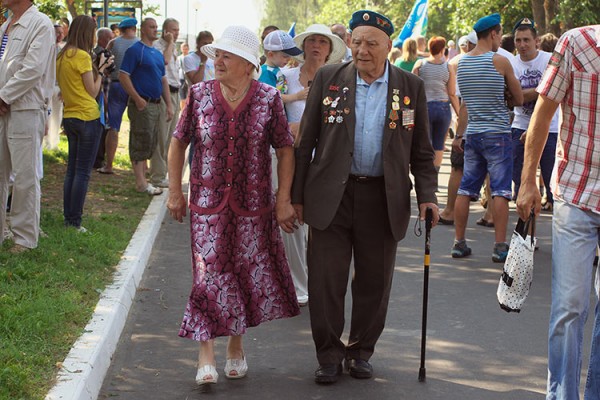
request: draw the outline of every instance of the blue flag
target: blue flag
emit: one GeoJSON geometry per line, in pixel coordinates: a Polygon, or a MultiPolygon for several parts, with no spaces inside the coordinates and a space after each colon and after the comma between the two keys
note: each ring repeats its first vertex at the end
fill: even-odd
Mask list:
{"type": "Polygon", "coordinates": [[[428,19],[427,15],[428,5],[428,0],[416,0],[412,10],[406,22],[397,39],[393,41],[393,47],[401,47],[403,43],[407,38],[420,35],[425,36],[427,31],[427,23],[428,19]]]}
{"type": "Polygon", "coordinates": [[[288,33],[293,39],[295,36],[295,30],[296,22],[293,22],[293,23],[290,28],[288,32],[288,33]]]}

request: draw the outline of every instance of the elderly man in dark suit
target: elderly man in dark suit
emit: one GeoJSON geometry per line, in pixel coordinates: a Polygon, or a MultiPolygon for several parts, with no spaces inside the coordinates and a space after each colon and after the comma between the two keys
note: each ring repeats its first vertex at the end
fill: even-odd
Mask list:
{"type": "Polygon", "coordinates": [[[389,37],[393,32],[393,25],[387,17],[371,11],[363,10],[354,13],[351,20],[353,62],[324,66],[318,72],[312,84],[301,123],[296,158],[296,170],[291,197],[300,223],[306,222],[310,227],[308,250],[308,275],[311,324],[319,365],[314,377],[317,383],[334,383],[341,373],[343,359],[351,376],[355,378],[372,378],[372,368],[369,361],[377,341],[384,327],[394,269],[397,244],[405,235],[410,217],[410,192],[413,186],[408,171],[415,177],[415,187],[422,219],[428,206],[433,209],[434,224],[438,219],[435,191],[436,173],[433,163],[434,153],[428,137],[428,117],[423,83],[420,79],[389,64],[386,58],[392,45],[389,37]],[[344,327],[344,301],[352,256],[354,261],[352,318],[348,345],[340,340],[344,327]]]}

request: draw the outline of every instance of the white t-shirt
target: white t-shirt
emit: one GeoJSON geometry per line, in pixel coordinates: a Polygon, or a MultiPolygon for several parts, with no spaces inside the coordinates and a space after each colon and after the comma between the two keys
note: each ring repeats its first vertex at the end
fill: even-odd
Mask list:
{"type": "Polygon", "coordinates": [[[515,69],[516,59],[515,55],[502,48],[503,47],[499,47],[496,53],[499,55],[506,57],[510,62],[513,67],[513,71],[515,69]]]}
{"type": "MultiPolygon", "coordinates": [[[[201,61],[200,56],[196,52],[192,52],[184,57],[184,71],[187,75],[187,73],[193,71],[197,71],[200,65],[201,61]]],[[[208,58],[205,64],[205,69],[203,81],[206,81],[215,79],[214,60],[208,58]]],[[[191,86],[191,83],[186,75],[186,79],[191,86]]]]}
{"type": "MultiPolygon", "coordinates": [[[[551,57],[551,53],[542,51],[538,51],[538,55],[533,60],[527,61],[521,60],[520,55],[516,56],[513,66],[517,77],[523,89],[537,88],[540,81],[551,57]]],[[[535,104],[535,101],[533,101],[514,108],[514,112],[515,116],[512,125],[513,128],[526,130],[528,128],[535,104]]],[[[558,132],[559,109],[558,108],[552,119],[549,132],[558,132]]]]}
{"type": "MultiPolygon", "coordinates": [[[[304,86],[300,82],[300,66],[293,68],[286,68],[282,69],[283,75],[285,76],[287,83],[287,88],[282,91],[283,94],[294,94],[304,90],[304,86]]],[[[292,123],[296,122],[300,122],[306,105],[306,100],[299,100],[285,104],[286,113],[287,113],[288,122],[292,123]]]]}
{"type": "MultiPolygon", "coordinates": [[[[176,60],[177,56],[175,49],[173,47],[173,52],[168,60],[165,60],[168,62],[165,66],[166,75],[168,83],[171,86],[179,88],[180,84],[179,79],[178,69],[176,60]]],[[[164,52],[168,45],[168,44],[162,37],[153,43],[153,47],[163,53],[164,58],[164,52]]]]}

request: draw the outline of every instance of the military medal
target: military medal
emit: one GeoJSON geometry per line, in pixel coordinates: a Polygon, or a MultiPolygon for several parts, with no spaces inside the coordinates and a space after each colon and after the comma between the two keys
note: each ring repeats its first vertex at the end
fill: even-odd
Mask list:
{"type": "Polygon", "coordinates": [[[403,109],[402,112],[402,124],[405,128],[409,129],[414,127],[415,123],[415,110],[413,109],[403,109]]]}
{"type": "Polygon", "coordinates": [[[397,102],[393,102],[392,105],[392,109],[395,110],[399,110],[400,108],[400,104],[397,102]]]}
{"type": "Polygon", "coordinates": [[[338,124],[343,122],[343,117],[341,116],[337,116],[336,119],[336,121],[338,124]]]}
{"type": "Polygon", "coordinates": [[[400,100],[399,96],[398,95],[394,95],[393,97],[393,101],[395,102],[399,102],[400,100]]]}
{"type": "Polygon", "coordinates": [[[406,106],[407,104],[407,107],[410,103],[411,102],[409,97],[407,96],[405,96],[403,101],[406,106]]]}
{"type": "Polygon", "coordinates": [[[331,115],[328,118],[328,122],[330,123],[334,123],[336,119],[335,116],[331,115]]]}
{"type": "Polygon", "coordinates": [[[350,112],[350,108],[346,107],[347,108],[343,108],[345,109],[343,110],[346,115],[348,115],[350,112]]]}
{"type": "Polygon", "coordinates": [[[394,121],[391,121],[389,124],[390,129],[396,129],[397,125],[394,121]]]}
{"type": "Polygon", "coordinates": [[[325,99],[324,97],[323,103],[325,106],[329,106],[332,102],[334,100],[330,97],[328,95],[325,99]]]}

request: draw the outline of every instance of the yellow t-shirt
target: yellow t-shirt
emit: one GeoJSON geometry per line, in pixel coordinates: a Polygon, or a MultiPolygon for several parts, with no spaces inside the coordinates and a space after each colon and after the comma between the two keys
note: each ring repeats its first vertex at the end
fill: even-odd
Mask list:
{"type": "Polygon", "coordinates": [[[95,99],[86,91],[82,77],[83,73],[92,71],[92,61],[90,54],[80,49],[69,49],[58,59],[56,64],[57,72],[57,79],[61,92],[64,104],[64,118],[76,118],[85,121],[91,121],[100,118],[100,113],[99,106],[95,99]]]}

